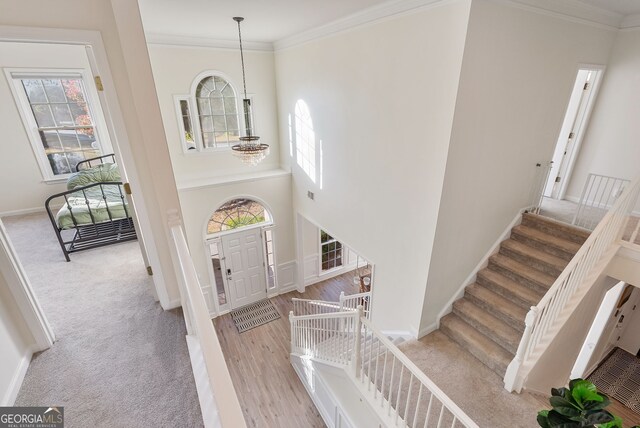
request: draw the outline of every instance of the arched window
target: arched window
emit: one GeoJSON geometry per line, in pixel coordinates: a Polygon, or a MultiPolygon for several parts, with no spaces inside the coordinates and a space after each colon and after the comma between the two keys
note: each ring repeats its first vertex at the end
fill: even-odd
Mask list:
{"type": "Polygon", "coordinates": [[[210,218],[207,227],[207,233],[211,234],[227,230],[235,229],[252,225],[263,223],[269,223],[272,221],[269,213],[262,204],[251,199],[243,198],[241,199],[234,199],[227,202],[218,208],[210,218]]]}
{"type": "Polygon", "coordinates": [[[315,134],[311,117],[307,104],[302,100],[298,100],[295,106],[295,124],[296,146],[296,159],[298,164],[314,183],[316,182],[316,147],[315,134]]]}
{"type": "Polygon", "coordinates": [[[236,91],[227,80],[218,75],[210,75],[202,79],[198,84],[195,91],[196,106],[200,129],[201,143],[204,148],[227,148],[239,142],[240,130],[236,91]]]}

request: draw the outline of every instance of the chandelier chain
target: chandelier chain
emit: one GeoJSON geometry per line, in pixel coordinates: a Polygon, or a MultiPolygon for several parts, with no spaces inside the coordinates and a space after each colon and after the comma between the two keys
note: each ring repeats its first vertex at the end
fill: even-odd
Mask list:
{"type": "Polygon", "coordinates": [[[241,24],[240,26],[241,21],[237,19],[238,30],[239,36],[239,40],[241,59],[242,71],[243,81],[244,97],[246,100],[247,96],[246,84],[245,69],[245,65],[244,60],[243,49],[241,33],[241,24]]]}

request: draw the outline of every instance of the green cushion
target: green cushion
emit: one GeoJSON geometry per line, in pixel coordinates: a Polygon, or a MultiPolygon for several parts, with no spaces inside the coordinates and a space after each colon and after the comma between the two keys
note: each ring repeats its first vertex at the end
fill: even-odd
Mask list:
{"type": "Polygon", "coordinates": [[[99,182],[121,182],[121,176],[116,163],[104,163],[91,168],[74,173],[70,175],[67,181],[67,189],[71,190],[75,188],[99,182]]]}

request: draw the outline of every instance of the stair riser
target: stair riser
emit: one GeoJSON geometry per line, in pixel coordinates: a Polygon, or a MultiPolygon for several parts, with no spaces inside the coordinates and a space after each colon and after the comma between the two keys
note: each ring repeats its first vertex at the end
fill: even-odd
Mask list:
{"type": "Polygon", "coordinates": [[[538,303],[524,299],[517,295],[509,291],[509,289],[505,288],[486,278],[481,275],[478,275],[476,281],[479,284],[487,288],[491,291],[504,297],[512,301],[521,307],[528,310],[532,306],[534,306],[538,303]]]}
{"type": "Polygon", "coordinates": [[[562,270],[551,264],[545,262],[541,260],[535,258],[501,246],[499,253],[511,258],[515,260],[547,274],[556,277],[561,274],[562,270]]]}
{"type": "Polygon", "coordinates": [[[568,261],[572,260],[573,253],[554,246],[547,243],[538,241],[527,236],[521,235],[514,231],[510,237],[515,240],[523,243],[550,254],[568,261]]]}
{"type": "Polygon", "coordinates": [[[511,279],[516,282],[529,288],[544,294],[549,289],[546,285],[538,282],[534,280],[523,276],[519,273],[515,272],[492,261],[489,261],[489,269],[493,270],[511,279]]]}
{"type": "Polygon", "coordinates": [[[479,349],[467,342],[463,336],[459,334],[454,330],[450,329],[446,323],[441,323],[440,330],[450,338],[461,346],[484,364],[503,378],[507,367],[503,366],[479,349]]]}
{"type": "Polygon", "coordinates": [[[582,245],[586,241],[587,237],[579,233],[573,232],[569,229],[560,225],[557,226],[543,221],[537,221],[528,216],[524,216],[522,224],[526,226],[531,227],[551,235],[559,237],[582,245]]]}
{"type": "MultiPolygon", "coordinates": [[[[524,324],[524,320],[517,319],[509,314],[500,311],[500,308],[495,306],[490,303],[483,300],[469,293],[465,293],[465,298],[469,300],[478,306],[484,309],[500,320],[508,324],[519,331],[524,332],[525,325],[524,324]]],[[[520,307],[519,303],[513,302],[519,305],[520,307]]]]}
{"type": "Polygon", "coordinates": [[[478,331],[510,353],[514,354],[516,353],[518,344],[513,344],[501,336],[497,334],[493,330],[482,323],[476,320],[472,317],[467,315],[464,311],[460,310],[454,305],[453,312],[478,331]]]}

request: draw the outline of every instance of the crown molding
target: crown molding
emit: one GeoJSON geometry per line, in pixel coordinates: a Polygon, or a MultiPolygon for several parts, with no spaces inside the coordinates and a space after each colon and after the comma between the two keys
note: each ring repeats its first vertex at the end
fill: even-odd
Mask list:
{"type": "MultiPolygon", "coordinates": [[[[180,35],[150,33],[146,35],[147,43],[151,45],[173,46],[186,47],[197,47],[223,49],[239,50],[238,40],[233,40],[215,39],[204,37],[199,37],[180,35]]],[[[273,43],[267,42],[243,41],[243,48],[247,51],[266,51],[271,52],[275,49],[273,43]]]]}
{"type": "Polygon", "coordinates": [[[607,30],[616,30],[620,29],[624,15],[592,6],[584,3],[578,0],[564,0],[560,1],[554,0],[487,0],[494,2],[512,6],[532,12],[550,16],[572,22],[591,26],[607,30]]]}
{"type": "Polygon", "coordinates": [[[385,19],[390,17],[418,12],[426,8],[454,2],[460,0],[391,0],[363,10],[328,23],[276,41],[274,43],[274,50],[282,50],[345,31],[361,26],[385,19]]]}
{"type": "Polygon", "coordinates": [[[640,14],[635,14],[633,15],[628,15],[624,17],[620,26],[620,28],[624,30],[639,29],[640,27],[640,14]]]}

